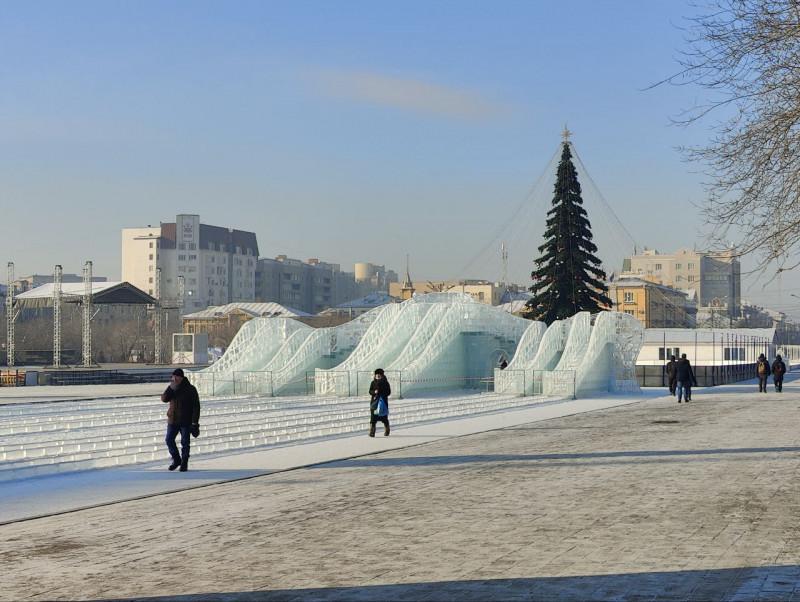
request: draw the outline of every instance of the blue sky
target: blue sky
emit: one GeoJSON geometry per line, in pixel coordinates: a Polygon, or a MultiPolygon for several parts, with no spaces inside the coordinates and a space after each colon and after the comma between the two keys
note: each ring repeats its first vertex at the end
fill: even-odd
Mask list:
{"type": "MultiPolygon", "coordinates": [[[[94,260],[97,273],[119,277],[119,229],[173,220],[176,213],[199,213],[203,222],[256,231],[262,256],[318,257],[350,269],[355,261],[374,261],[401,270],[409,253],[414,278],[500,277],[499,241],[509,243],[511,279],[526,284],[552,191],[541,182],[533,199],[525,199],[557,149],[565,121],[574,133],[573,142],[595,183],[638,244],[670,251],[682,246],[703,246],[697,204],[704,199],[699,177],[674,149],[706,140],[710,123],[686,129],[671,126],[669,119],[700,96],[691,88],[644,88],[675,71],[688,4],[676,0],[631,1],[519,2],[8,2],[0,5],[0,178],[0,200],[3,210],[0,261],[15,260],[19,273],[50,272],[55,262],[76,273],[86,258],[94,260]]],[[[586,199],[603,260],[613,269],[632,244],[596,202],[586,199]]],[[[766,291],[748,281],[744,295],[788,310],[799,283],[786,278],[766,291]]]]}

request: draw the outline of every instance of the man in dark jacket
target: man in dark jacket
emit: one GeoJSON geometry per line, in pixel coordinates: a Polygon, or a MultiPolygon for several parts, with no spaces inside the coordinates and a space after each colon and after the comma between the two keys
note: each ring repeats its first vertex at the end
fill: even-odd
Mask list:
{"type": "Polygon", "coordinates": [[[782,392],[783,379],[786,372],[786,366],[782,359],[781,355],[776,355],[776,358],[772,365],[773,382],[774,382],[776,392],[782,392]]]}
{"type": "Polygon", "coordinates": [[[691,401],[691,385],[698,386],[689,361],[684,353],[681,358],[677,363],[676,369],[677,383],[677,391],[678,403],[681,403],[685,391],[685,400],[687,403],[691,401]]]}
{"type": "Polygon", "coordinates": [[[767,381],[771,371],[769,362],[763,353],[759,355],[759,357],[756,366],[756,372],[759,382],[759,392],[767,393],[767,381]]]}
{"type": "Polygon", "coordinates": [[[669,362],[665,365],[665,372],[667,377],[670,394],[674,396],[676,392],[677,382],[677,364],[675,355],[672,355],[669,362]]]}
{"type": "Polygon", "coordinates": [[[170,404],[167,414],[168,422],[165,439],[168,449],[173,461],[168,470],[172,471],[179,467],[181,472],[187,471],[190,452],[190,439],[193,432],[196,437],[199,432],[200,402],[197,390],[185,376],[183,370],[179,368],[172,372],[170,384],[161,396],[161,401],[170,404]],[[175,441],[179,431],[181,435],[181,452],[179,454],[175,441]]]}
{"type": "Polygon", "coordinates": [[[381,420],[385,428],[384,431],[384,436],[389,436],[390,432],[390,427],[388,417],[388,399],[391,394],[390,384],[386,378],[383,370],[379,368],[375,370],[373,380],[370,385],[369,392],[371,397],[370,408],[370,424],[369,437],[375,437],[376,423],[381,420]],[[386,402],[386,415],[377,415],[380,397],[386,402]]]}

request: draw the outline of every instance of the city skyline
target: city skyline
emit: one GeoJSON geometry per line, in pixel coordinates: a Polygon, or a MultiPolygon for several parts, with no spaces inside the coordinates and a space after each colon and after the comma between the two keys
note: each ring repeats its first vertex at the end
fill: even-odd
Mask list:
{"type": "MultiPolygon", "coordinates": [[[[15,59],[3,68],[0,101],[0,197],[5,212],[0,260],[16,262],[17,274],[48,273],[57,262],[74,273],[89,259],[97,272],[113,279],[120,274],[120,230],[168,221],[178,213],[200,214],[204,221],[256,232],[263,256],[315,257],[344,266],[371,260],[403,273],[409,253],[413,279],[501,278],[500,242],[509,244],[509,280],[527,286],[552,191],[544,185],[526,202],[559,145],[565,121],[595,186],[639,245],[671,252],[683,247],[703,249],[699,205],[705,197],[695,167],[685,164],[675,147],[702,143],[710,133],[703,125],[685,129],[670,126],[670,120],[694,100],[695,90],[671,87],[645,88],[676,71],[675,55],[683,45],[680,26],[693,9],[683,3],[581,2],[566,6],[511,1],[494,7],[476,2],[379,6],[364,2],[287,4],[239,2],[236,11],[221,3],[110,5],[99,3],[17,5],[0,20],[0,52],[15,59]]],[[[744,259],[742,297],[791,314],[800,306],[789,293],[800,290],[800,276],[790,273],[764,293],[744,259]]],[[[607,270],[617,270],[632,244],[599,205],[587,207],[607,270]]]]}

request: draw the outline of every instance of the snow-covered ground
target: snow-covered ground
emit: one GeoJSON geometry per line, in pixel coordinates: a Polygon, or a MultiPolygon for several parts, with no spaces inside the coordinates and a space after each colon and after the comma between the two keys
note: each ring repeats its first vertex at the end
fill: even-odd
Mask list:
{"type": "Polygon", "coordinates": [[[167,472],[168,456],[163,440],[166,406],[156,397],[111,398],[0,406],[0,522],[199,486],[421,443],[635,402],[663,394],[660,389],[633,396],[614,396],[577,400],[485,394],[465,394],[391,401],[392,436],[367,438],[368,402],[365,398],[308,397],[215,399],[203,401],[200,438],[193,440],[189,473],[167,472]]]}

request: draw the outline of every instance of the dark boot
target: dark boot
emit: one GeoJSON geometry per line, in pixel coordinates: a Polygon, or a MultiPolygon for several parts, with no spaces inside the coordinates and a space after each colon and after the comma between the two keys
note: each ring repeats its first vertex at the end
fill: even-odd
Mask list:
{"type": "Polygon", "coordinates": [[[180,465],[180,472],[186,472],[188,469],[189,456],[187,455],[182,458],[180,465]]]}
{"type": "Polygon", "coordinates": [[[369,433],[369,437],[374,437],[375,435],[376,427],[375,423],[372,423],[370,426],[369,433]]]}
{"type": "Polygon", "coordinates": [[[172,461],[173,462],[169,465],[168,470],[173,471],[181,465],[181,460],[180,456],[176,456],[178,457],[173,457],[172,461]]]}
{"type": "Polygon", "coordinates": [[[390,427],[388,423],[385,424],[384,436],[389,436],[390,434],[390,427]]]}

